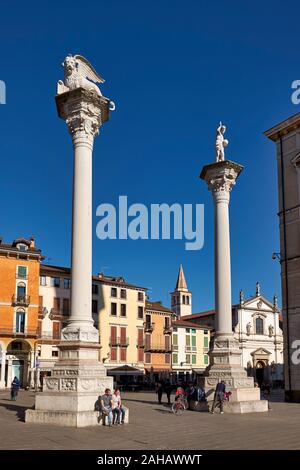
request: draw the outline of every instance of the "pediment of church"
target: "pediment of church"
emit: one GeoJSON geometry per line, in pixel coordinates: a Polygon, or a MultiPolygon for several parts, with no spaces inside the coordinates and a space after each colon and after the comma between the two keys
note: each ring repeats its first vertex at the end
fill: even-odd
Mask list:
{"type": "Polygon", "coordinates": [[[271,355],[271,352],[263,348],[258,348],[258,349],[252,352],[251,353],[252,356],[267,356],[271,355]]]}
{"type": "Polygon", "coordinates": [[[266,299],[262,296],[257,296],[259,297],[252,298],[244,302],[244,306],[243,304],[244,309],[254,309],[258,311],[260,310],[263,311],[273,311],[274,307],[273,304],[266,299]]]}

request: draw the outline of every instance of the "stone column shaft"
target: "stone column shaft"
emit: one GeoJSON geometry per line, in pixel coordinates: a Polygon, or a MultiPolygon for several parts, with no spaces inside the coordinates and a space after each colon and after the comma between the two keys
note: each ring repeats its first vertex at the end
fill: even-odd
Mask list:
{"type": "Polygon", "coordinates": [[[5,351],[2,351],[1,366],[0,386],[2,388],[6,387],[5,386],[5,371],[6,359],[6,355],[5,351]]]}
{"type": "Polygon", "coordinates": [[[88,323],[93,324],[91,311],[92,267],[92,141],[87,141],[87,139],[80,139],[73,138],[74,146],[74,165],[73,188],[73,209],[72,232],[72,252],[71,285],[71,315],[69,323],[77,326],[86,325],[88,323]]]}
{"type": "Polygon", "coordinates": [[[232,332],[232,321],[231,282],[230,247],[229,218],[228,208],[229,202],[229,193],[221,194],[214,194],[215,210],[215,297],[216,319],[216,332],[231,334],[232,332]]]}

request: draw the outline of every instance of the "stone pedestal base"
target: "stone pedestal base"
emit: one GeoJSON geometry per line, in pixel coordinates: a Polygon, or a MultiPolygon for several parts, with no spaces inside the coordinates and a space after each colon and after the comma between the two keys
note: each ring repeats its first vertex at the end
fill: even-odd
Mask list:
{"type": "Polygon", "coordinates": [[[113,389],[113,378],[106,375],[106,370],[103,365],[98,362],[99,343],[91,343],[80,341],[66,341],[59,344],[60,353],[59,360],[55,365],[51,372],[51,376],[44,377],[42,391],[36,394],[35,405],[35,409],[26,411],[25,422],[82,427],[96,425],[98,424],[97,418],[100,412],[95,412],[95,405],[99,396],[103,394],[106,388],[113,389]]]}
{"type": "Polygon", "coordinates": [[[226,391],[231,391],[231,395],[229,401],[224,403],[224,412],[233,413],[261,412],[268,411],[268,401],[260,399],[260,389],[255,387],[253,377],[248,377],[246,372],[241,366],[241,352],[238,341],[230,334],[226,335],[217,333],[214,339],[210,354],[211,364],[206,371],[201,384],[205,390],[208,402],[212,405],[216,385],[221,381],[225,381],[226,391]]]}

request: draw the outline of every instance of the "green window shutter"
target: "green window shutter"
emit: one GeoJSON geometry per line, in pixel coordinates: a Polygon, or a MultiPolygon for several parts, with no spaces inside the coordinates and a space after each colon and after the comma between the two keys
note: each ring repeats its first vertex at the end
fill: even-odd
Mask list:
{"type": "Polygon", "coordinates": [[[192,364],[196,364],[197,360],[196,362],[196,355],[193,354],[192,357],[192,364]]]}
{"type": "Polygon", "coordinates": [[[209,360],[207,359],[209,359],[207,354],[205,354],[204,357],[204,363],[206,366],[209,362],[209,360]]]}
{"type": "Polygon", "coordinates": [[[192,346],[196,346],[196,336],[193,336],[191,337],[192,341],[192,346]]]}
{"type": "Polygon", "coordinates": [[[190,364],[190,354],[187,354],[186,357],[186,363],[189,364],[190,364]]]}
{"type": "Polygon", "coordinates": [[[178,364],[178,355],[177,354],[173,354],[173,364],[178,364]]]}
{"type": "Polygon", "coordinates": [[[206,335],[204,338],[204,347],[207,347],[205,348],[209,347],[209,343],[208,338],[206,335]]]}
{"type": "Polygon", "coordinates": [[[25,266],[18,266],[18,277],[25,278],[26,278],[27,274],[27,267],[25,266]]]}
{"type": "Polygon", "coordinates": [[[190,346],[190,336],[188,335],[186,335],[186,346],[190,346]]]}
{"type": "Polygon", "coordinates": [[[175,335],[174,333],[173,338],[173,345],[177,346],[178,344],[178,335],[177,334],[175,335]]]}

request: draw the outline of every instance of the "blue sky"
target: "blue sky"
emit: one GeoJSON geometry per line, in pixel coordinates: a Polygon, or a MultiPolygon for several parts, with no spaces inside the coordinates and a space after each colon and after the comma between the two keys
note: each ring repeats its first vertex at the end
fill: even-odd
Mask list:
{"type": "Polygon", "coordinates": [[[114,100],[117,108],[95,142],[93,161],[93,200],[94,208],[93,271],[124,276],[127,280],[150,288],[151,298],[169,302],[169,292],[174,288],[179,264],[183,263],[189,288],[193,292],[194,312],[214,306],[213,210],[212,197],[198,176],[203,165],[213,161],[215,130],[220,119],[227,124],[227,137],[230,141],[226,156],[246,167],[230,197],[233,302],[237,300],[239,288],[243,288],[246,296],[254,294],[256,281],[261,280],[263,294],[271,299],[275,291],[280,296],[280,272],[278,262],[272,260],[272,251],[279,251],[277,208],[277,175],[274,145],[263,136],[263,131],[300,110],[290,99],[292,81],[300,78],[299,41],[299,2],[289,0],[283,9],[281,1],[222,1],[178,0],[75,1],[69,2],[15,2],[1,6],[1,60],[0,79],[5,81],[7,89],[7,105],[0,105],[0,180],[1,212],[0,233],[7,242],[19,236],[35,236],[39,246],[51,264],[70,265],[72,145],[65,123],[57,117],[54,99],[57,80],[63,78],[62,61],[68,53],[78,53],[87,57],[107,82],[101,87],[103,94],[114,100]],[[96,206],[103,202],[116,203],[119,195],[127,195],[129,203],[205,203],[205,245],[201,251],[185,251],[184,241],[101,241],[96,238],[96,206]]]}

